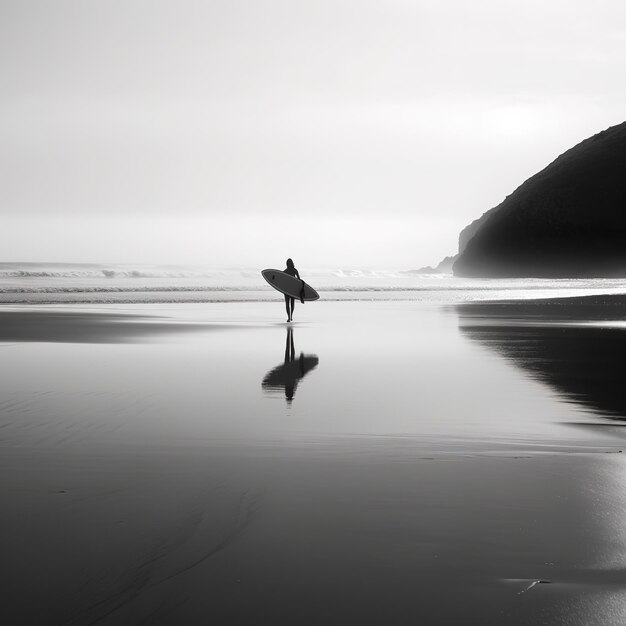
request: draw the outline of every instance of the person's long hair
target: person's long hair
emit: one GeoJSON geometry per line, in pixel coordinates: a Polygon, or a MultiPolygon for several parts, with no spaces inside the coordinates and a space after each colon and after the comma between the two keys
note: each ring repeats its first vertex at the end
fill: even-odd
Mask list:
{"type": "Polygon", "coordinates": [[[288,258],[286,262],[287,267],[290,269],[294,268],[294,263],[292,259],[290,258],[288,258]]]}

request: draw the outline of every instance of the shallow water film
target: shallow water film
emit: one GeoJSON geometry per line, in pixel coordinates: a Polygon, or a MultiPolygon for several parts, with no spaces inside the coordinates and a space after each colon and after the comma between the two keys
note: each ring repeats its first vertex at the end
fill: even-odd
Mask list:
{"type": "Polygon", "coordinates": [[[481,623],[506,624],[551,623],[606,624],[626,621],[626,502],[623,422],[626,412],[621,387],[625,372],[622,302],[608,297],[559,303],[320,302],[296,307],[294,324],[284,324],[282,302],[11,307],[0,312],[0,421],[3,554],[3,624],[259,624],[418,624],[481,623]]]}

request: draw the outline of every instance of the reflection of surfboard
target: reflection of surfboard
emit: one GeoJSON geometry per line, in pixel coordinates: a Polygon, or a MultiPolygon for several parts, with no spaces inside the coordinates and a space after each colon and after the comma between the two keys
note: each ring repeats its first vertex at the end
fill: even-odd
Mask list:
{"type": "Polygon", "coordinates": [[[281,389],[291,384],[292,386],[302,378],[310,371],[316,368],[319,362],[319,358],[315,355],[305,355],[301,354],[299,358],[295,358],[295,360],[280,365],[268,372],[262,382],[262,388],[273,390],[281,389]]]}
{"type": "Polygon", "coordinates": [[[280,292],[293,298],[300,299],[301,295],[301,291],[304,284],[304,301],[311,301],[319,299],[319,294],[312,287],[301,280],[282,271],[274,269],[264,269],[261,273],[265,280],[275,289],[280,292]]]}

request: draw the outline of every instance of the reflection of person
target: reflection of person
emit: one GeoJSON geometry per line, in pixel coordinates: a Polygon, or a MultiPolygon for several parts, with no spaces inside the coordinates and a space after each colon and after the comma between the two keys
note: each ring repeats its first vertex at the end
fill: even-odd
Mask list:
{"type": "MultiPolygon", "coordinates": [[[[293,314],[295,303],[295,298],[292,297],[285,294],[284,296],[288,318],[287,322],[291,322],[293,318],[293,314]]],[[[287,267],[285,268],[284,272],[301,280],[298,270],[295,268],[293,260],[290,257],[286,262],[287,267]]],[[[303,281],[300,297],[301,302],[304,303],[304,283],[303,281]]]]}
{"type": "Polygon", "coordinates": [[[283,390],[288,404],[291,405],[299,382],[308,372],[317,367],[319,360],[316,355],[306,355],[302,353],[296,358],[293,334],[293,329],[288,327],[285,347],[284,362],[269,371],[263,379],[262,386],[266,391],[283,390]]]}
{"type": "MultiPolygon", "coordinates": [[[[285,366],[295,362],[295,349],[293,337],[293,328],[288,328],[285,350],[284,360],[285,366]]],[[[294,373],[297,375],[286,376],[284,381],[285,389],[285,396],[288,403],[292,402],[298,380],[298,374],[294,373]]],[[[301,353],[301,359],[304,357],[301,353]]],[[[303,376],[304,372],[300,375],[303,376]]]]}

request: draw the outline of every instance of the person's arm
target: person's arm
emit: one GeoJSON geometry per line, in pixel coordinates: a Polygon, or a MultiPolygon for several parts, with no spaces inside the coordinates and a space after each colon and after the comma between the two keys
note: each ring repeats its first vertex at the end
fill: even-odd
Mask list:
{"type": "Polygon", "coordinates": [[[299,273],[296,269],[295,271],[295,275],[298,279],[303,280],[300,277],[299,273]]]}

